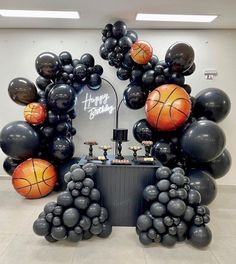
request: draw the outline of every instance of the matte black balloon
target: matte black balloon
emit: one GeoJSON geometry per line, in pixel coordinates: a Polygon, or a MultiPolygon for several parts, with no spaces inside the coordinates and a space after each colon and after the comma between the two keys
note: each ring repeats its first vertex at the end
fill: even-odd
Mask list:
{"type": "Polygon", "coordinates": [[[175,161],[176,157],[176,150],[174,144],[170,141],[164,140],[160,140],[155,143],[152,148],[152,156],[156,157],[163,165],[170,165],[175,161]]]}
{"type": "Polygon", "coordinates": [[[99,74],[95,73],[94,73],[90,75],[88,82],[88,87],[93,90],[96,90],[100,88],[101,86],[102,80],[99,74]]]}
{"type": "Polygon", "coordinates": [[[138,36],[136,32],[132,30],[128,30],[126,36],[130,38],[131,39],[133,43],[137,41],[138,40],[138,36]]]}
{"type": "Polygon", "coordinates": [[[92,234],[97,235],[99,235],[102,231],[102,224],[99,223],[98,225],[91,225],[90,230],[89,230],[92,234]]]}
{"type": "Polygon", "coordinates": [[[46,88],[51,82],[52,81],[41,76],[38,76],[36,80],[36,84],[39,89],[43,91],[45,91],[46,88]]]}
{"type": "Polygon", "coordinates": [[[90,193],[90,199],[93,201],[99,201],[100,199],[100,194],[99,190],[98,190],[95,188],[93,188],[90,193]]]}
{"type": "Polygon", "coordinates": [[[144,215],[140,215],[137,220],[137,228],[141,231],[146,231],[152,226],[152,222],[151,218],[146,215],[142,214],[144,215]]]}
{"type": "Polygon", "coordinates": [[[148,94],[142,87],[136,84],[132,83],[130,83],[125,90],[123,94],[124,101],[127,107],[134,110],[144,107],[148,94]]]}
{"type": "Polygon", "coordinates": [[[167,210],[174,216],[180,216],[184,215],[186,209],[186,205],[184,201],[180,199],[176,198],[175,199],[171,199],[167,205],[167,210]]]}
{"type": "Polygon", "coordinates": [[[181,221],[177,226],[177,236],[180,237],[186,236],[186,234],[188,230],[188,225],[183,221],[181,221]]]}
{"type": "Polygon", "coordinates": [[[112,29],[112,34],[113,32],[114,37],[119,38],[120,38],[126,35],[127,31],[127,27],[125,23],[122,21],[118,21],[116,22],[115,22],[112,29]]]}
{"type": "Polygon", "coordinates": [[[69,159],[72,158],[72,157],[74,153],[74,145],[71,139],[67,137],[57,137],[52,140],[52,142],[50,152],[53,158],[54,158],[59,161],[64,161],[69,159]]]}
{"type": "Polygon", "coordinates": [[[75,208],[70,208],[66,210],[65,211],[63,215],[63,222],[65,226],[69,227],[73,227],[78,223],[80,216],[79,211],[75,208]]]}
{"type": "Polygon", "coordinates": [[[188,234],[188,239],[189,239],[191,244],[196,247],[198,248],[202,248],[208,246],[210,243],[212,239],[212,235],[211,231],[208,227],[204,225],[200,226],[196,226],[194,225],[190,227],[188,234]]]}
{"type": "Polygon", "coordinates": [[[186,178],[182,173],[174,172],[171,176],[170,178],[171,182],[179,186],[183,186],[186,182],[186,178]]]}
{"type": "Polygon", "coordinates": [[[166,227],[163,221],[163,218],[155,218],[153,221],[153,225],[155,229],[156,229],[159,234],[162,234],[166,232],[166,227]]]}
{"type": "Polygon", "coordinates": [[[86,216],[82,216],[82,217],[79,223],[80,227],[83,227],[81,228],[85,231],[89,230],[90,226],[91,226],[91,222],[90,218],[89,218],[86,216]]]}
{"type": "Polygon", "coordinates": [[[51,234],[47,235],[46,234],[45,238],[48,242],[53,243],[59,241],[55,239],[51,236],[51,234]]]}
{"type": "Polygon", "coordinates": [[[57,204],[63,206],[63,207],[67,207],[73,204],[73,200],[74,200],[69,191],[63,191],[65,192],[61,192],[57,197],[57,204]]]}
{"type": "Polygon", "coordinates": [[[74,203],[75,207],[79,209],[83,209],[83,210],[88,208],[89,204],[90,203],[89,198],[82,196],[78,196],[74,201],[74,203]]]}
{"type": "Polygon", "coordinates": [[[181,140],[181,145],[184,152],[186,154],[190,157],[198,161],[205,162],[211,161],[219,156],[223,152],[225,145],[225,135],[222,129],[218,125],[211,121],[205,120],[194,122],[185,130],[183,132],[181,140]]]}
{"type": "Polygon", "coordinates": [[[49,234],[50,227],[48,223],[45,219],[46,218],[39,218],[36,220],[35,221],[33,225],[33,230],[37,235],[41,236],[45,236],[49,234]]]}
{"type": "Polygon", "coordinates": [[[131,48],[132,44],[132,40],[127,36],[124,36],[120,38],[118,43],[119,45],[122,49],[122,50],[127,51],[131,48]]]}
{"type": "Polygon", "coordinates": [[[158,181],[156,185],[156,187],[157,187],[159,191],[168,191],[170,187],[170,181],[166,179],[161,179],[163,180],[158,181]]]}
{"type": "Polygon", "coordinates": [[[133,135],[136,140],[141,143],[141,142],[146,140],[149,141],[153,141],[154,137],[154,132],[148,123],[146,119],[141,119],[134,124],[133,129],[133,135]]]}
{"type": "Polygon", "coordinates": [[[184,70],[183,75],[188,76],[192,74],[194,73],[192,72],[194,72],[196,68],[196,64],[194,63],[189,67],[191,68],[188,68],[185,72],[184,70]]]}
{"type": "Polygon", "coordinates": [[[86,53],[82,55],[80,59],[80,61],[81,63],[86,65],[88,67],[92,67],[94,66],[94,62],[95,62],[94,58],[91,54],[87,53],[86,53]]]}
{"type": "Polygon", "coordinates": [[[173,236],[169,234],[165,234],[163,237],[161,242],[163,246],[170,247],[174,246],[177,241],[177,240],[176,236],[173,236]]]}
{"type": "Polygon", "coordinates": [[[156,199],[159,193],[155,185],[148,185],[148,187],[147,185],[143,191],[143,196],[146,201],[148,201],[148,202],[156,199]]]}
{"type": "Polygon", "coordinates": [[[93,235],[88,231],[84,231],[83,234],[83,240],[87,240],[93,237],[93,235]]]}
{"type": "Polygon", "coordinates": [[[60,226],[56,227],[52,227],[51,231],[51,235],[54,239],[58,240],[62,240],[66,238],[66,228],[63,226],[60,226]]]}
{"type": "Polygon", "coordinates": [[[127,69],[120,67],[119,69],[118,67],[117,73],[117,77],[121,80],[126,80],[130,78],[130,71],[127,69]]]}
{"type": "Polygon", "coordinates": [[[93,177],[97,170],[97,168],[96,164],[90,163],[86,163],[82,168],[85,172],[86,176],[93,177]]]}
{"type": "Polygon", "coordinates": [[[0,135],[0,140],[2,151],[7,155],[15,159],[25,160],[26,159],[33,157],[39,148],[39,137],[35,130],[26,122],[22,121],[16,121],[9,123],[2,128],[0,135]]]}
{"type": "Polygon", "coordinates": [[[81,233],[82,234],[77,234],[74,230],[70,230],[68,233],[68,235],[67,239],[72,242],[78,242],[82,240],[83,238],[83,234],[81,233]]]}
{"type": "Polygon", "coordinates": [[[226,149],[225,149],[222,154],[215,159],[207,163],[203,163],[198,166],[204,170],[207,170],[213,178],[218,179],[222,177],[227,174],[230,169],[232,162],[231,156],[228,150],[226,149]]]}
{"type": "Polygon", "coordinates": [[[72,110],[75,105],[76,101],[76,94],[74,89],[72,86],[65,84],[56,84],[50,91],[47,98],[49,106],[54,110],[58,112],[62,112],[64,113],[69,111],[72,110]]]}
{"type": "Polygon", "coordinates": [[[35,65],[38,74],[47,79],[52,79],[57,76],[56,75],[61,66],[59,58],[56,54],[49,52],[43,52],[36,58],[35,65]]]}
{"type": "Polygon", "coordinates": [[[163,204],[167,204],[169,202],[170,198],[168,194],[168,192],[161,192],[158,197],[158,201],[163,204]]]}
{"type": "Polygon", "coordinates": [[[172,71],[175,72],[182,72],[188,69],[191,67],[194,61],[194,51],[192,47],[188,44],[187,43],[177,42],[170,46],[166,53],[165,58],[166,63],[170,66],[172,71]]]}
{"type": "Polygon", "coordinates": [[[159,202],[155,202],[151,205],[150,210],[151,214],[155,217],[159,217],[165,215],[166,211],[166,206],[162,204],[159,202]]]}
{"type": "Polygon", "coordinates": [[[60,53],[59,56],[60,61],[62,65],[67,65],[72,63],[72,58],[71,54],[67,51],[64,51],[60,53]]]}
{"type": "Polygon", "coordinates": [[[141,232],[139,235],[139,239],[142,244],[144,245],[148,245],[152,243],[152,241],[148,236],[146,232],[141,232]]]}
{"type": "Polygon", "coordinates": [[[12,176],[13,173],[16,167],[22,162],[21,160],[17,160],[10,157],[8,157],[4,160],[3,167],[5,171],[8,175],[12,176]]]}
{"type": "Polygon", "coordinates": [[[108,59],[109,50],[108,52],[107,49],[106,49],[104,44],[102,44],[99,50],[99,53],[101,57],[102,58],[106,60],[108,59]]]}
{"type": "Polygon", "coordinates": [[[229,114],[231,106],[230,98],[228,96],[225,92],[217,88],[209,88],[203,90],[196,95],[195,98],[196,99],[193,111],[194,116],[198,117],[202,117],[203,116],[210,120],[214,121],[215,122],[219,122],[221,121],[229,114]]]}
{"type": "Polygon", "coordinates": [[[99,220],[102,224],[103,223],[108,219],[108,212],[106,208],[102,207],[101,208],[101,212],[100,213],[99,220]]]}
{"type": "Polygon", "coordinates": [[[86,213],[88,217],[92,218],[100,215],[101,209],[100,205],[96,203],[92,203],[87,210],[86,213]]]}
{"type": "Polygon", "coordinates": [[[190,170],[187,174],[190,179],[190,185],[198,191],[201,195],[201,204],[206,205],[210,204],[216,197],[217,193],[217,188],[215,180],[205,171],[194,169],[195,170],[190,170]]]}
{"type": "Polygon", "coordinates": [[[49,202],[44,206],[44,210],[45,214],[52,213],[57,205],[57,203],[55,202],[49,202]]]}
{"type": "Polygon", "coordinates": [[[112,230],[112,225],[108,222],[106,222],[102,224],[102,232],[97,236],[101,238],[105,238],[107,237],[111,234],[112,230]]]}
{"type": "Polygon", "coordinates": [[[156,176],[157,180],[164,179],[168,179],[171,174],[171,172],[170,168],[164,166],[159,168],[158,168],[156,172],[156,176]]]}
{"type": "Polygon", "coordinates": [[[35,102],[37,99],[37,91],[35,86],[32,82],[25,78],[20,77],[12,80],[9,84],[8,89],[8,93],[11,99],[16,103],[20,105],[26,105],[30,103],[35,102]]]}
{"type": "Polygon", "coordinates": [[[190,189],[188,193],[188,203],[191,205],[197,205],[201,203],[201,194],[195,189],[190,189]]]}

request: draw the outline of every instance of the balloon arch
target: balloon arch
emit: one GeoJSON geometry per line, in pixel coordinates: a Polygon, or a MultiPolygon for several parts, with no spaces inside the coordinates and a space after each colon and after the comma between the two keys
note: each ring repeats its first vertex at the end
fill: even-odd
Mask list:
{"type": "MultiPolygon", "coordinates": [[[[136,230],[141,243],[146,245],[152,242],[170,246],[187,238],[196,247],[205,247],[211,242],[211,231],[206,225],[210,220],[210,212],[207,206],[216,198],[216,179],[223,177],[230,170],[231,162],[230,154],[225,148],[225,135],[222,129],[216,124],[224,119],[230,111],[230,100],[224,91],[217,88],[203,89],[196,97],[191,96],[191,86],[185,83],[185,78],[195,72],[194,51],[189,44],[180,42],[174,43],[167,51],[164,60],[160,60],[153,52],[152,46],[147,42],[139,39],[136,32],[128,29],[124,22],[118,21],[113,24],[107,24],[102,31],[102,44],[99,51],[101,57],[116,69],[117,77],[121,80],[131,80],[123,94],[123,99],[127,107],[134,110],[145,107],[146,119],[141,119],[134,124],[133,135],[138,142],[153,141],[152,155],[164,165],[156,170],[156,179],[153,185],[148,185],[143,192],[143,197],[147,203],[146,211],[138,217],[136,230]]],[[[71,165],[65,175],[67,190],[59,194],[56,202],[48,203],[33,225],[35,234],[43,236],[50,242],[66,239],[75,242],[96,235],[103,237],[109,236],[112,230],[108,220],[108,210],[99,203],[101,194],[95,187],[93,178],[97,168],[90,162],[81,168],[73,157],[74,149],[72,138],[77,131],[72,125],[72,121],[76,116],[74,109],[76,102],[76,97],[86,84],[92,91],[101,87],[103,69],[100,65],[96,65],[93,56],[87,53],[82,55],[80,59],[73,59],[69,52],[63,51],[59,55],[49,52],[45,52],[36,57],[35,66],[39,76],[36,81],[36,86],[30,81],[24,78],[16,78],[11,81],[8,88],[9,95],[14,102],[25,106],[24,113],[25,121],[13,121],[2,128],[0,136],[2,150],[8,156],[3,164],[6,172],[12,176],[12,183],[17,192],[27,198],[40,198],[51,192],[58,181],[58,170],[66,163],[71,165]]]]}

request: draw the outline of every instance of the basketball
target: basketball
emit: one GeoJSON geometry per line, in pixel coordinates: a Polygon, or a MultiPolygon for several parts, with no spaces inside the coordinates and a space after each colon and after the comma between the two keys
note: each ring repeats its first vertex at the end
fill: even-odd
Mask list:
{"type": "Polygon", "coordinates": [[[24,117],[27,122],[34,125],[42,124],[45,120],[47,115],[47,112],[45,106],[39,103],[31,103],[27,105],[24,110],[24,117]]]}
{"type": "Polygon", "coordinates": [[[140,40],[132,44],[130,53],[133,60],[135,62],[138,64],[146,64],[151,60],[153,53],[153,49],[151,45],[148,42],[140,40]]]}
{"type": "Polygon", "coordinates": [[[50,193],[53,189],[57,181],[57,173],[55,167],[50,163],[44,160],[40,159],[28,159],[16,167],[12,176],[12,183],[15,189],[18,193],[26,198],[31,199],[35,199],[43,197],[50,193]]]}
{"type": "Polygon", "coordinates": [[[161,86],[160,86],[151,92],[148,97],[145,106],[146,117],[148,122],[151,126],[157,130],[162,131],[172,131],[183,125],[188,118],[190,114],[191,110],[191,102],[190,97],[186,91],[181,87],[177,85],[173,84],[166,84],[161,86]]]}

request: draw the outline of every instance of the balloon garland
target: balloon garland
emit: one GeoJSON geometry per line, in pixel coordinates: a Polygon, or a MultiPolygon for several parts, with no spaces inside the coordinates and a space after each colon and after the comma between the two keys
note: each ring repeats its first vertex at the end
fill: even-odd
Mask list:
{"type": "Polygon", "coordinates": [[[147,202],[147,211],[137,219],[137,231],[141,243],[145,245],[155,242],[161,243],[166,246],[172,246],[178,241],[182,241],[188,238],[195,247],[206,247],[211,241],[211,231],[205,224],[209,222],[209,210],[206,206],[215,199],[217,192],[215,180],[222,177],[229,171],[231,164],[231,155],[225,147],[225,135],[223,131],[216,123],[221,121],[228,115],[231,105],[230,100],[225,92],[217,88],[204,89],[194,97],[191,95],[191,86],[185,83],[185,77],[194,73],[196,66],[194,62],[194,50],[189,44],[181,42],[175,43],[169,47],[165,55],[165,60],[160,61],[157,56],[153,54],[153,49],[149,43],[139,39],[136,32],[128,29],[126,24],[122,21],[118,21],[113,24],[107,24],[102,31],[102,44],[100,48],[100,56],[116,69],[117,77],[121,80],[129,80],[130,82],[124,91],[123,98],[127,107],[133,110],[139,109],[145,106],[146,119],[142,119],[136,122],[133,127],[133,136],[140,143],[146,140],[153,141],[152,156],[156,157],[165,167],[159,168],[156,174],[157,182],[145,188],[143,194],[144,198],[147,202]]]}
{"type": "Polygon", "coordinates": [[[101,238],[106,238],[112,233],[112,227],[108,220],[108,212],[106,208],[101,206],[99,202],[101,194],[99,190],[95,188],[94,182],[92,178],[94,177],[97,169],[96,164],[88,163],[81,168],[80,165],[75,163],[71,166],[69,171],[65,175],[65,180],[67,183],[67,190],[62,192],[57,196],[57,202],[50,202],[45,205],[43,210],[33,224],[33,229],[36,234],[40,236],[44,236],[48,242],[55,242],[66,239],[72,242],[78,242],[81,240],[85,240],[90,239],[94,234],[101,238]]]}
{"type": "Polygon", "coordinates": [[[24,113],[25,121],[15,121],[8,124],[3,127],[0,134],[1,150],[8,156],[4,162],[4,168],[12,177],[12,183],[17,192],[27,198],[40,198],[48,194],[53,188],[58,179],[55,175],[53,182],[45,178],[48,172],[53,166],[57,167],[72,159],[74,152],[74,146],[72,138],[76,133],[76,129],[72,125],[72,120],[77,117],[74,109],[77,96],[86,84],[90,89],[95,90],[99,89],[101,85],[101,76],[103,72],[103,68],[99,65],[95,65],[95,61],[92,55],[88,53],[82,55],[80,59],[72,59],[70,52],[64,51],[58,55],[50,52],[42,52],[36,59],[35,66],[39,76],[36,80],[36,86],[30,80],[21,77],[13,79],[10,83],[8,89],[9,96],[15,103],[25,106],[24,113]],[[46,188],[48,184],[51,188],[46,188]],[[25,170],[28,174],[24,175],[25,170]]]}

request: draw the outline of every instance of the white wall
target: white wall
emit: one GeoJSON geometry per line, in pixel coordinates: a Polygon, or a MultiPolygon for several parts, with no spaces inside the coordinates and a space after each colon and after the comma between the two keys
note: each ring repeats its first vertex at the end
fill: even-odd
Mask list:
{"type": "MultiPolygon", "coordinates": [[[[34,81],[37,76],[34,66],[34,62],[37,55],[44,51],[51,51],[55,53],[59,53],[63,50],[68,50],[75,58],[79,58],[82,54],[88,52],[94,55],[97,63],[101,64],[104,68],[104,73],[103,77],[109,80],[116,88],[121,98],[123,91],[127,83],[118,80],[116,76],[115,69],[109,66],[106,61],[102,60],[99,56],[98,50],[101,43],[101,34],[99,30],[40,30],[36,29],[24,30],[10,30],[4,29],[0,31],[0,82],[1,86],[0,101],[0,128],[10,121],[23,119],[22,112],[23,108],[13,103],[8,96],[7,89],[10,80],[16,77],[25,77],[34,81]]],[[[180,41],[185,41],[190,43],[193,47],[195,51],[197,70],[192,76],[188,77],[187,82],[193,87],[193,96],[202,89],[210,87],[217,87],[222,89],[230,96],[232,104],[231,113],[226,120],[220,124],[227,136],[227,147],[234,158],[236,151],[235,137],[236,135],[236,121],[234,117],[236,110],[236,88],[235,84],[236,70],[236,30],[137,30],[140,39],[147,40],[153,46],[155,54],[163,59],[167,49],[173,42],[180,41]],[[205,80],[203,73],[205,69],[216,69],[219,75],[212,81],[205,80]]],[[[130,144],[134,143],[132,136],[132,125],[138,120],[144,116],[144,110],[133,111],[122,105],[120,117],[120,127],[125,127],[129,128],[129,136],[131,140],[130,144]]],[[[236,165],[233,165],[230,172],[222,179],[217,181],[220,184],[236,184],[236,165]]],[[[102,133],[99,133],[97,141],[105,142],[102,137],[102,133]]],[[[0,152],[0,163],[3,162],[5,155],[0,152]]],[[[0,167],[0,175],[4,175],[4,171],[0,167]]],[[[84,142],[79,142],[76,149],[80,149],[80,145],[84,142]]],[[[110,143],[110,138],[107,138],[107,143],[110,143]]],[[[124,144],[124,149],[128,146],[124,144]]]]}

